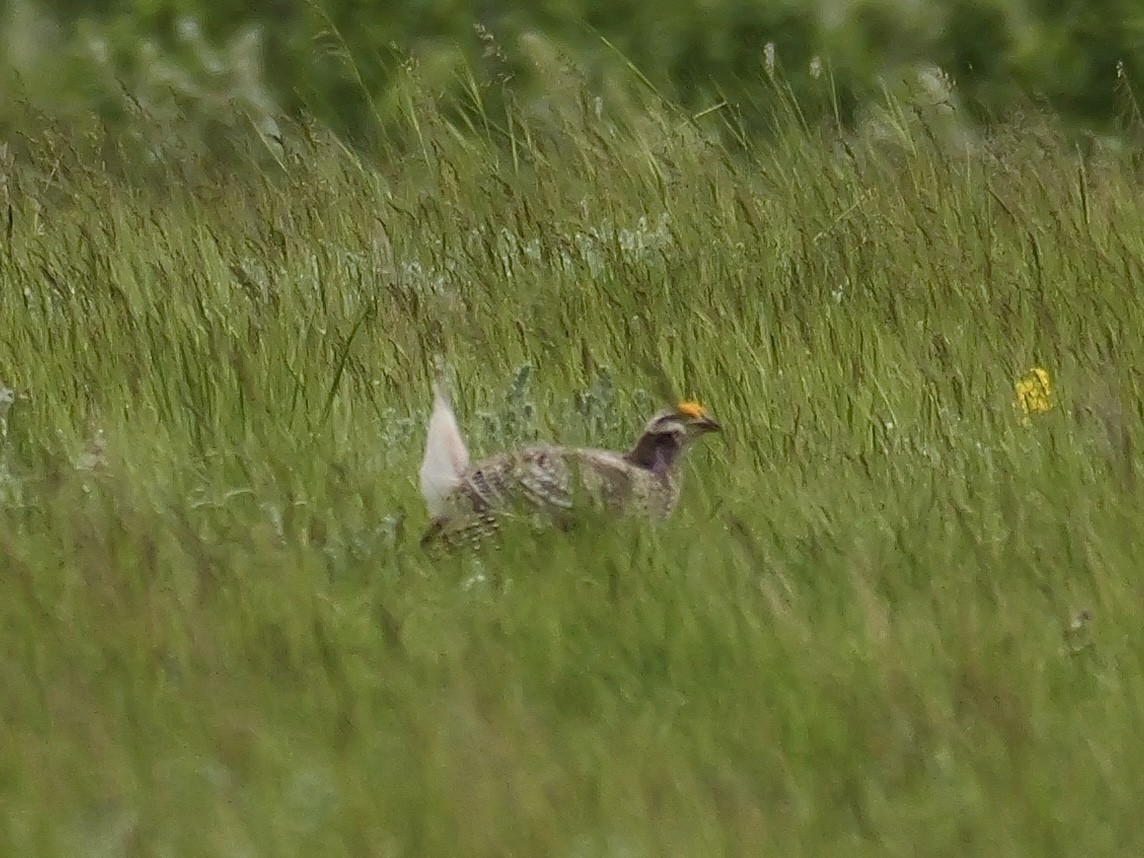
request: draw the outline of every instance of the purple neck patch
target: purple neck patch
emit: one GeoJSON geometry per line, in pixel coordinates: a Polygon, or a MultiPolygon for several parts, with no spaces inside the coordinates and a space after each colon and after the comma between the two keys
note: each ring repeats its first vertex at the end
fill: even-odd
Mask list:
{"type": "Polygon", "coordinates": [[[671,434],[645,434],[640,438],[635,447],[628,455],[628,459],[638,466],[645,468],[659,475],[666,473],[673,465],[680,451],[680,446],[671,434]]]}

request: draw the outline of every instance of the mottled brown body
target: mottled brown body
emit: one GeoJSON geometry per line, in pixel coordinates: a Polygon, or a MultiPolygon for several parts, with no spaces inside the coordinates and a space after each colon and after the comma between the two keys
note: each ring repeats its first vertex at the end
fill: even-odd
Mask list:
{"type": "Polygon", "coordinates": [[[588,506],[617,515],[638,515],[661,521],[669,518],[677,505],[681,488],[681,453],[697,436],[720,428],[698,405],[686,403],[655,416],[628,454],[601,449],[537,445],[492,456],[466,467],[421,541],[424,546],[438,542],[452,548],[479,546],[495,534],[504,520],[538,517],[563,528],[570,525],[578,512],[588,506]]]}

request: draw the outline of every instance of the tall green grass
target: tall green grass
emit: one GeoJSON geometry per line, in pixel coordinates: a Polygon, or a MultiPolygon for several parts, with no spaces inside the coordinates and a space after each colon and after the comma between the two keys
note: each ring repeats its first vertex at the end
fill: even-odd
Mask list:
{"type": "Polygon", "coordinates": [[[846,139],[796,122],[772,145],[728,153],[709,124],[652,108],[612,117],[589,102],[554,100],[552,113],[461,128],[412,90],[394,144],[366,162],[314,129],[291,129],[275,159],[224,167],[178,153],[177,139],[34,127],[7,149],[0,194],[0,374],[16,393],[3,446],[0,787],[5,855],[1139,855],[1144,715],[1140,468],[1144,239],[1138,154],[1100,144],[1078,156],[1047,124],[1032,121],[954,144],[891,103],[879,128],[846,139]],[[459,415],[476,454],[538,438],[625,447],[666,393],[657,366],[680,394],[699,398],[728,429],[690,455],[683,505],[669,525],[523,537],[485,557],[433,562],[416,547],[426,516],[415,486],[434,355],[448,357],[459,415]],[[1034,364],[1051,373],[1055,407],[1024,422],[1013,385],[1034,364]]]}

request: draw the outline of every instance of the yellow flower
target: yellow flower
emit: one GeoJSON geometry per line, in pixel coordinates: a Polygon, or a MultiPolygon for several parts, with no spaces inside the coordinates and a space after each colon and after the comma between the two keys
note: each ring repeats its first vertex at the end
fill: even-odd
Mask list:
{"type": "Polygon", "coordinates": [[[1052,391],[1049,373],[1040,367],[1034,367],[1017,382],[1015,387],[1017,404],[1023,413],[1025,422],[1028,422],[1030,414],[1048,412],[1052,407],[1052,391]]]}

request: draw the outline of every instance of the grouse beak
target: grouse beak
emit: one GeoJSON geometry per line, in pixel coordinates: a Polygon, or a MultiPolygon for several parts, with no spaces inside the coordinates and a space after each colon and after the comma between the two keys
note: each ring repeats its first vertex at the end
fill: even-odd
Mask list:
{"type": "Polygon", "coordinates": [[[692,423],[694,426],[702,432],[716,432],[721,431],[721,426],[717,420],[705,414],[692,423]]]}

